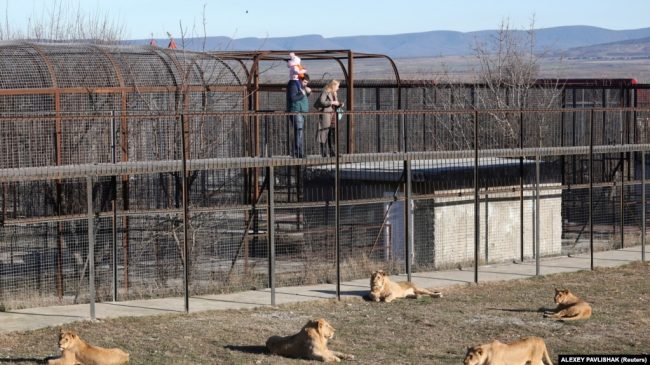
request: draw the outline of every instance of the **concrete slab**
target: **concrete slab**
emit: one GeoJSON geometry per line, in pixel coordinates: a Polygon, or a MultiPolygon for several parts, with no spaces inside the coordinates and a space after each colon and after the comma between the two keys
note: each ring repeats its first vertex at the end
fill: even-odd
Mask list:
{"type": "MultiPolygon", "coordinates": [[[[54,306],[0,312],[0,332],[6,332],[30,330],[52,326],[58,326],[77,321],[90,320],[89,304],[54,306]]],[[[96,303],[96,319],[136,316],[148,316],[184,312],[184,301],[182,297],[96,303]]],[[[196,296],[189,299],[190,313],[210,310],[247,309],[269,306],[271,301],[271,289],[263,289],[228,294],[196,296]]],[[[474,267],[469,267],[455,270],[413,273],[412,278],[416,284],[428,288],[441,289],[456,285],[474,282],[474,267]]],[[[276,289],[276,304],[282,304],[336,298],[336,287],[332,283],[307,286],[281,287],[276,289]]],[[[479,282],[520,279],[535,276],[535,261],[528,261],[521,263],[510,263],[480,266],[479,271],[479,282]]],[[[562,256],[541,259],[540,275],[589,270],[591,261],[588,253],[571,257],[562,256]]],[[[594,267],[613,267],[641,260],[641,247],[637,246],[618,250],[594,253],[594,267]]],[[[369,290],[369,279],[361,279],[341,283],[341,297],[358,297],[367,294],[369,290]]],[[[406,275],[398,275],[391,278],[398,281],[406,279],[406,275]]]]}

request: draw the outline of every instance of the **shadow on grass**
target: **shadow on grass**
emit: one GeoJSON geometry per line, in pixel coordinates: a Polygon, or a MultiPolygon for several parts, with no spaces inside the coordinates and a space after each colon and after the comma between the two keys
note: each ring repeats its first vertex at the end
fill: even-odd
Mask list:
{"type": "Polygon", "coordinates": [[[59,358],[57,357],[47,357],[45,358],[0,358],[0,363],[5,363],[9,364],[16,363],[22,363],[27,362],[37,364],[47,364],[49,360],[59,358]]]}
{"type": "MultiPolygon", "coordinates": [[[[371,300],[369,296],[369,290],[343,290],[339,293],[342,295],[349,296],[357,296],[361,297],[365,300],[371,300]]],[[[336,291],[334,290],[316,290],[314,291],[326,294],[336,295],[336,291]]]]}
{"type": "Polygon", "coordinates": [[[224,348],[235,351],[251,354],[271,354],[266,347],[267,346],[247,345],[242,346],[232,345],[225,345],[224,348]]]}
{"type": "Polygon", "coordinates": [[[537,309],[523,308],[496,308],[490,307],[485,309],[490,310],[509,312],[513,312],[534,313],[543,313],[549,311],[554,311],[554,308],[547,308],[541,307],[537,309]]]}

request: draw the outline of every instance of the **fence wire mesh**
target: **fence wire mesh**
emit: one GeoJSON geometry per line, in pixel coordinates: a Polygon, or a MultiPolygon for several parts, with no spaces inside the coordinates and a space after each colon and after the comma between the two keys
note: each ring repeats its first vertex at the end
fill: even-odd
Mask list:
{"type": "MultiPolygon", "coordinates": [[[[183,295],[185,282],[184,269],[187,264],[189,293],[195,295],[268,287],[271,248],[275,251],[274,272],[277,287],[337,281],[337,242],[339,238],[341,280],[364,278],[377,268],[404,274],[408,260],[416,272],[485,263],[534,259],[539,245],[540,256],[587,252],[593,239],[596,250],[640,244],[642,233],[641,155],[650,150],[648,131],[650,99],[646,88],[568,88],[532,91],[528,106],[499,107],[502,99],[511,99],[507,90],[495,95],[474,86],[456,86],[421,83],[412,87],[370,83],[355,85],[353,106],[336,124],[339,158],[322,156],[316,136],[323,113],[305,113],[304,139],[307,158],[292,158],[296,134],[285,108],[284,85],[259,91],[254,102],[238,64],[212,56],[149,49],[80,47],[62,52],[55,46],[18,45],[0,48],[1,57],[16,57],[22,61],[0,67],[0,176],[2,223],[0,227],[0,303],[9,308],[89,301],[89,263],[93,261],[97,301],[183,295]],[[87,177],[91,177],[92,211],[88,211],[87,177]],[[87,222],[92,221],[95,234],[89,238],[87,222]],[[258,112],[248,112],[256,102],[258,112]]],[[[347,105],[347,84],[338,93],[347,105]]],[[[317,91],[308,100],[313,106],[317,91]]]]}

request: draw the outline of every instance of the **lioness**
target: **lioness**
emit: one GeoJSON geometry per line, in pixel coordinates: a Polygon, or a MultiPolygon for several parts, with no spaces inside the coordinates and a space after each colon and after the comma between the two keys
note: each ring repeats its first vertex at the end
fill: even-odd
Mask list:
{"type": "Polygon", "coordinates": [[[555,291],[554,300],[557,305],[556,309],[552,311],[547,311],[544,313],[544,317],[563,321],[574,320],[588,319],[591,317],[592,311],[590,304],[579,298],[567,289],[560,290],[556,288],[555,291]]]}
{"type": "Polygon", "coordinates": [[[311,359],[326,362],[339,362],[343,359],[353,360],[355,356],[335,351],[332,351],[327,348],[327,342],[334,337],[335,329],[324,319],[317,320],[309,320],[305,326],[296,334],[284,337],[280,336],[272,336],[266,342],[266,347],[274,354],[290,357],[311,359]]]}
{"type": "Polygon", "coordinates": [[[398,298],[417,298],[421,295],[427,295],[438,298],[442,297],[442,293],[438,292],[433,292],[429,290],[417,287],[412,283],[407,281],[397,282],[398,283],[391,281],[387,273],[382,270],[378,270],[373,272],[370,279],[370,287],[371,285],[370,297],[373,301],[378,302],[382,300],[386,302],[390,302],[398,298]]]}
{"type": "Polygon", "coordinates": [[[61,329],[59,340],[59,346],[63,354],[63,358],[67,356],[66,351],[74,355],[74,362],[62,363],[66,365],[71,364],[96,365],[118,365],[123,364],[129,361],[129,354],[117,348],[107,349],[90,345],[81,339],[75,332],[61,329]]]}
{"type": "Polygon", "coordinates": [[[464,365],[523,365],[529,362],[532,365],[541,365],[543,364],[552,365],[546,346],[542,338],[536,337],[526,337],[509,344],[504,344],[497,340],[490,343],[476,346],[468,349],[467,354],[464,360],[464,365]]]}
{"type": "Polygon", "coordinates": [[[48,360],[48,365],[76,365],[80,364],[76,360],[75,354],[67,350],[63,350],[60,358],[52,359],[48,360]]]}

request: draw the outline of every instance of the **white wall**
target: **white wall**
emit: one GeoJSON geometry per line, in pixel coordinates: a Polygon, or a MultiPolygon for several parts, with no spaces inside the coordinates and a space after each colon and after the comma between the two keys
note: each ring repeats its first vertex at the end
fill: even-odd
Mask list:
{"type": "MultiPolygon", "coordinates": [[[[435,247],[434,260],[436,267],[465,262],[474,261],[474,199],[465,197],[436,198],[436,203],[434,223],[435,227],[435,247]]],[[[488,196],[487,211],[487,262],[502,262],[520,258],[520,204],[518,191],[488,196]]],[[[541,190],[540,217],[540,256],[557,255],[561,253],[562,222],[561,217],[561,188],[551,190],[541,190]]],[[[524,254],[526,258],[533,258],[535,200],[532,198],[534,192],[524,192],[524,254]]],[[[480,260],[486,260],[486,202],[481,198],[480,211],[480,260]]]]}

